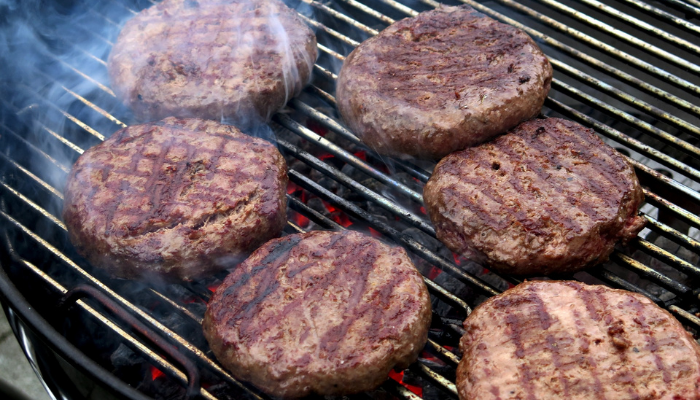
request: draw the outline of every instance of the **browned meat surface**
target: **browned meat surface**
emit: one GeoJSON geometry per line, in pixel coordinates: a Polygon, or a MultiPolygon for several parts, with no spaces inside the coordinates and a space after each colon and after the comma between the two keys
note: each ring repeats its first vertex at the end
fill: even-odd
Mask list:
{"type": "Polygon", "coordinates": [[[466,333],[459,342],[463,357],[458,367],[456,382],[460,400],[540,400],[555,399],[584,400],[700,400],[700,347],[673,316],[642,295],[600,286],[591,286],[571,281],[550,281],[545,282],[526,282],[493,298],[476,308],[464,323],[466,333]]]}
{"type": "Polygon", "coordinates": [[[633,169],[623,156],[605,144],[589,129],[565,119],[551,118],[527,121],[491,142],[448,155],[438,164],[424,190],[426,208],[440,240],[453,251],[481,262],[486,262],[497,271],[513,274],[545,274],[577,270],[605,261],[619,240],[625,242],[634,237],[644,227],[644,219],[636,214],[643,200],[643,193],[633,169]]]}
{"type": "Polygon", "coordinates": [[[71,241],[79,252],[95,265],[118,277],[127,278],[158,275],[174,279],[189,279],[202,276],[232,265],[261,244],[278,235],[286,221],[286,163],[276,147],[261,139],[246,136],[232,126],[204,120],[168,118],[156,123],[131,126],[115,133],[106,141],[86,151],[75,163],[67,182],[63,214],[71,241]]]}
{"type": "Polygon", "coordinates": [[[204,333],[217,359],[239,379],[251,382],[270,395],[293,399],[313,393],[326,395],[353,393],[373,389],[384,381],[393,367],[405,368],[415,360],[426,342],[431,318],[430,298],[422,278],[402,248],[389,246],[371,237],[355,232],[328,232],[316,231],[272,240],[260,248],[228,276],[210,300],[203,324],[204,333]]]}
{"type": "Polygon", "coordinates": [[[266,121],[308,82],[317,53],[315,35],[293,11],[277,0],[165,0],[139,13],[125,24],[110,55],[108,67],[113,89],[119,98],[132,109],[139,121],[150,121],[172,116],[205,118],[219,121],[223,119],[243,127],[266,121]]]}
{"type": "Polygon", "coordinates": [[[394,23],[376,36],[365,41],[352,52],[344,62],[337,85],[338,108],[348,126],[368,144],[380,153],[440,158],[454,151],[481,143],[538,114],[550,88],[552,69],[547,59],[531,38],[516,28],[498,22],[479,13],[467,6],[438,8],[394,23]]]}

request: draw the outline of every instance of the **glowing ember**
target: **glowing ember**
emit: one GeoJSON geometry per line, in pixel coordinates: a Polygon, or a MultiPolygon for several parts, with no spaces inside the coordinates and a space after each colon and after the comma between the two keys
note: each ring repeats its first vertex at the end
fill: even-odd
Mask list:
{"type": "Polygon", "coordinates": [[[344,227],[349,227],[347,226],[353,225],[348,216],[341,212],[336,208],[329,203],[322,199],[322,202],[331,215],[330,216],[333,221],[344,227]]]}
{"type": "Polygon", "coordinates": [[[166,375],[165,374],[154,366],[151,366],[151,374],[152,380],[155,380],[162,376],[166,375]]]}
{"type": "Polygon", "coordinates": [[[326,153],[328,154],[323,154],[318,156],[318,157],[320,160],[324,160],[329,159],[334,157],[334,155],[332,154],[326,153]]]}
{"type": "Polygon", "coordinates": [[[420,387],[408,384],[403,382],[404,371],[398,372],[391,370],[389,374],[389,377],[399,383],[418,396],[422,397],[423,393],[423,389],[420,387]]]}
{"type": "Polygon", "coordinates": [[[422,351],[420,357],[421,358],[432,362],[439,365],[445,365],[447,364],[437,357],[426,351],[422,351]]]}
{"type": "Polygon", "coordinates": [[[442,270],[434,266],[431,266],[431,268],[429,272],[427,277],[432,280],[434,280],[436,277],[442,273],[442,270]]]}
{"type": "Polygon", "coordinates": [[[357,157],[363,160],[364,161],[366,161],[366,153],[363,149],[363,151],[359,151],[353,154],[357,157]]]}
{"type": "Polygon", "coordinates": [[[314,120],[312,119],[308,119],[306,123],[306,126],[315,133],[321,136],[325,136],[327,134],[328,130],[320,124],[314,120]]]}
{"type": "Polygon", "coordinates": [[[215,282],[217,283],[213,283],[207,286],[208,290],[214,293],[218,287],[219,287],[222,282],[215,282]]]}
{"type": "Polygon", "coordinates": [[[295,215],[294,220],[295,224],[301,228],[303,228],[307,227],[310,221],[308,218],[303,215],[299,213],[295,213],[295,215]]]}
{"type": "Polygon", "coordinates": [[[421,206],[420,209],[421,213],[424,213],[422,214],[427,215],[427,212],[424,206],[421,206]]]}
{"type": "Polygon", "coordinates": [[[187,297],[189,298],[185,298],[183,301],[184,304],[188,304],[201,302],[201,299],[199,299],[195,297],[187,297]]]}
{"type": "Polygon", "coordinates": [[[297,185],[294,183],[290,181],[287,186],[287,194],[292,194],[296,192],[301,190],[301,188],[297,185]]]}
{"type": "Polygon", "coordinates": [[[382,236],[382,234],[374,229],[370,227],[369,226],[369,230],[372,236],[376,238],[378,238],[382,236]]]}

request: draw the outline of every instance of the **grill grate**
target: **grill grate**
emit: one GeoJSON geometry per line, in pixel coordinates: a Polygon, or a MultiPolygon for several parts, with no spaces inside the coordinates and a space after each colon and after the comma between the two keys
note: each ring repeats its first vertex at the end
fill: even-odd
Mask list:
{"type": "MultiPolygon", "coordinates": [[[[693,332],[700,331],[699,309],[700,192],[700,66],[700,27],[691,18],[700,16],[700,5],[694,0],[665,0],[663,9],[639,0],[584,0],[574,3],[565,0],[485,1],[460,0],[485,14],[523,29],[541,45],[556,71],[544,114],[561,115],[593,128],[608,142],[629,157],[645,187],[647,229],[626,248],[617,248],[609,263],[571,277],[641,292],[675,315],[693,332]],[[673,250],[659,238],[675,243],[682,251],[673,250]]],[[[439,5],[433,0],[361,2],[354,0],[323,1],[301,0],[297,8],[306,22],[317,31],[320,54],[312,84],[270,123],[280,148],[290,162],[289,219],[285,233],[301,232],[312,226],[345,230],[348,223],[406,247],[422,264],[450,276],[426,274],[425,281],[433,297],[453,307],[451,313],[433,314],[437,325],[450,334],[445,337],[432,335],[425,350],[446,365],[440,369],[423,356],[409,370],[438,388],[441,395],[457,396],[452,379],[460,356],[450,347],[462,333],[461,322],[481,300],[521,281],[512,277],[501,277],[454,257],[442,247],[430,247],[436,233],[422,211],[421,190],[435,164],[386,159],[363,147],[359,139],[338,121],[332,93],[343,58],[358,44],[396,20],[439,5]],[[309,197],[320,198],[327,210],[311,208],[309,197]],[[469,289],[467,298],[459,295],[455,282],[469,289]]],[[[192,327],[201,323],[201,311],[186,307],[186,295],[205,301],[222,276],[181,286],[181,291],[108,279],[82,261],[67,243],[64,224],[60,220],[61,188],[73,161],[86,149],[130,122],[130,112],[119,105],[106,80],[106,53],[95,52],[93,48],[110,48],[114,38],[76,24],[69,38],[51,38],[57,48],[70,50],[44,53],[38,56],[43,64],[25,75],[33,79],[4,85],[14,97],[0,100],[0,133],[6,142],[0,154],[0,208],[5,244],[13,258],[10,276],[21,277],[29,273],[55,294],[62,295],[79,283],[91,284],[165,338],[212,377],[255,399],[267,398],[222,369],[205,347],[166,326],[161,315],[141,306],[142,296],[187,319],[192,327]]],[[[81,299],[77,306],[184,388],[189,379],[168,357],[145,345],[141,339],[99,306],[81,299]]],[[[113,0],[88,10],[84,17],[117,33],[120,24],[147,4],[125,5],[113,0]]],[[[399,384],[400,378],[388,380],[381,388],[402,399],[418,399],[408,383],[399,384]]],[[[206,389],[200,390],[204,398],[218,398],[206,389]]]]}

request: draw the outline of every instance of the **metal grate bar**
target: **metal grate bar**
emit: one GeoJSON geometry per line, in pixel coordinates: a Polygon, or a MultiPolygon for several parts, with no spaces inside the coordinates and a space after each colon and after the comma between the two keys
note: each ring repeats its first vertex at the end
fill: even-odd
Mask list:
{"type": "Polygon", "coordinates": [[[618,0],[632,6],[658,18],[663,19],[687,30],[694,33],[700,34],[700,26],[696,25],[665,11],[639,0],[618,0]]]}
{"type": "MultiPolygon", "coordinates": [[[[536,0],[553,8],[588,25],[633,45],[661,59],[696,73],[700,73],[700,66],[697,65],[664,50],[639,39],[625,32],[615,28],[572,8],[562,4],[554,0],[536,0]]],[[[684,48],[689,51],[697,53],[700,52],[700,47],[694,44],[670,34],[642,21],[620,12],[613,8],[605,5],[594,0],[579,0],[588,5],[624,21],[633,24],[638,28],[648,31],[676,45],[684,48]]]]}
{"type": "Polygon", "coordinates": [[[655,193],[647,190],[644,191],[645,195],[646,201],[652,204],[657,207],[662,208],[662,207],[666,210],[672,211],[675,215],[679,217],[695,227],[695,228],[700,229],[700,218],[693,214],[688,212],[672,203],[664,199],[655,193]]]}
{"type": "Polygon", "coordinates": [[[665,31],[645,22],[637,18],[633,17],[614,8],[606,5],[596,0],[581,0],[581,2],[595,9],[617,18],[627,23],[654,35],[675,45],[700,55],[700,46],[697,45],[665,31]]]}
{"type": "Polygon", "coordinates": [[[692,0],[687,0],[687,2],[682,1],[678,0],[660,0],[660,1],[668,4],[673,7],[682,11],[689,15],[700,16],[700,3],[692,0]]]}
{"type": "MultiPolygon", "coordinates": [[[[111,321],[112,320],[96,310],[82,300],[78,300],[76,303],[82,310],[93,317],[122,338],[129,346],[145,356],[151,364],[156,366],[170,377],[174,379],[185,388],[187,385],[187,379],[186,375],[162,357],[111,321]]],[[[31,263],[21,258],[16,261],[22,264],[28,269],[48,283],[53,289],[62,294],[67,293],[67,289],[31,263]]],[[[215,397],[210,394],[206,389],[200,388],[200,394],[206,399],[215,400],[215,397]]],[[[0,211],[0,215],[6,217],[6,215],[0,211]]]]}
{"type": "Polygon", "coordinates": [[[84,278],[93,285],[99,288],[113,299],[120,305],[129,311],[142,319],[179,345],[179,348],[185,350],[202,364],[208,367],[224,380],[244,390],[249,394],[255,397],[254,393],[244,385],[239,382],[217,364],[206,356],[203,352],[191,344],[179,335],[137,307],[92,276],[53,246],[42,238],[0,210],[0,216],[2,217],[60,260],[67,266],[84,278]]]}
{"type": "Polygon", "coordinates": [[[550,58],[549,60],[555,70],[560,71],[606,94],[610,95],[623,102],[634,107],[670,124],[675,127],[700,138],[700,127],[692,124],[642,100],[638,99],[619,89],[605,82],[595,78],[556,59],[550,58]]]}
{"type": "Polygon", "coordinates": [[[552,84],[552,88],[580,101],[585,104],[591,105],[598,109],[603,110],[643,132],[653,136],[687,153],[696,157],[700,157],[700,148],[697,147],[646,122],[589,95],[584,92],[554,78],[552,84]]]}
{"type": "Polygon", "coordinates": [[[379,221],[373,216],[355,205],[345,200],[324,188],[296,171],[292,170],[289,174],[290,179],[295,183],[305,188],[311,192],[327,199],[337,205],[346,212],[356,215],[370,224],[382,233],[403,244],[416,254],[430,263],[439,267],[464,283],[471,285],[483,292],[490,295],[495,295],[500,293],[489,285],[474,277],[464,272],[456,266],[430,251],[417,241],[400,233],[393,228],[385,225],[379,221]]]}
{"type": "Polygon", "coordinates": [[[44,181],[34,174],[17,163],[13,160],[9,158],[4,154],[0,152],[0,158],[4,161],[10,164],[15,168],[37,183],[42,187],[63,201],[63,197],[62,193],[44,181]]]}
{"type": "Polygon", "coordinates": [[[448,393],[456,397],[458,396],[456,385],[432,370],[424,364],[419,360],[419,362],[414,364],[411,368],[417,369],[422,375],[426,377],[431,381],[436,384],[448,393]]]}
{"type": "MultiPolygon", "coordinates": [[[[301,112],[305,115],[312,118],[326,128],[338,134],[347,140],[360,147],[372,158],[376,160],[381,160],[385,158],[365,146],[358,137],[354,135],[351,131],[334,119],[311,107],[298,99],[293,99],[288,103],[293,108],[301,112]]],[[[430,176],[428,172],[422,170],[418,167],[410,164],[409,162],[397,159],[394,159],[390,161],[401,169],[409,173],[423,182],[427,182],[430,176]]]]}
{"type": "Polygon", "coordinates": [[[385,24],[389,25],[395,22],[395,20],[367,6],[357,1],[353,0],[339,0],[345,3],[360,10],[378,20],[385,23],[385,24]]]}
{"type": "Polygon", "coordinates": [[[610,127],[597,121],[594,119],[552,98],[548,98],[545,102],[545,105],[554,110],[570,117],[585,125],[593,128],[598,132],[607,137],[625,145],[646,156],[672,169],[685,175],[693,177],[700,182],[700,171],[685,164],[680,162],[660,151],[635,139],[633,139],[610,127]]]}
{"type": "MultiPolygon", "coordinates": [[[[672,163],[676,163],[682,167],[683,164],[678,162],[662,153],[655,150],[631,138],[632,142],[639,145],[634,149],[654,159],[653,155],[659,155],[663,158],[656,160],[662,160],[664,157],[672,163]],[[648,149],[652,150],[656,153],[650,154],[644,151],[648,149]]],[[[683,192],[697,198],[700,202],[700,197],[698,197],[698,193],[689,188],[686,187],[659,174],[652,170],[650,170],[645,166],[641,166],[644,170],[655,177],[658,177],[662,180],[673,185],[677,188],[681,188],[683,192]]],[[[613,137],[629,139],[628,137],[602,124],[597,123],[602,129],[613,137]]],[[[410,10],[410,13],[416,14],[418,13],[404,6],[398,7],[398,3],[392,0],[380,0],[383,2],[404,10],[410,10]]],[[[640,165],[633,160],[631,160],[635,166],[640,165]]],[[[421,0],[424,2],[432,3],[428,0],[421,0]]],[[[584,115],[579,113],[580,117],[584,115]]]]}
{"type": "Polygon", "coordinates": [[[663,261],[667,264],[686,274],[691,275],[700,276],[700,267],[693,265],[677,256],[676,256],[654,244],[640,238],[636,238],[635,243],[637,247],[646,253],[655,257],[663,261]]]}
{"type": "Polygon", "coordinates": [[[301,0],[305,3],[326,13],[370,35],[373,36],[379,33],[378,31],[363,24],[358,22],[351,18],[325,5],[313,0],[301,0]]]}
{"type": "Polygon", "coordinates": [[[389,211],[398,216],[432,236],[435,236],[435,229],[424,219],[419,217],[403,207],[378,194],[362,185],[340,171],[306,152],[297,148],[291,144],[283,140],[278,138],[277,143],[286,151],[313,168],[318,170],[337,181],[350,188],[367,199],[372,201],[389,211]]]}
{"type": "Polygon", "coordinates": [[[417,202],[422,203],[422,195],[403,184],[391,178],[382,172],[363,161],[354,155],[343,149],[307,128],[284,114],[277,114],[273,120],[301,137],[323,148],[335,156],[357,168],[368,175],[391,187],[399,190],[417,202]]]}
{"type": "Polygon", "coordinates": [[[67,174],[69,173],[70,169],[59,162],[54,158],[50,156],[25,139],[21,136],[5,125],[0,123],[0,127],[14,139],[15,139],[24,145],[28,148],[34,150],[38,154],[39,154],[47,161],[54,165],[63,172],[67,174]]]}
{"type": "MultiPolygon", "coordinates": [[[[202,318],[196,316],[186,309],[164,295],[152,289],[149,290],[156,295],[179,312],[190,318],[201,325],[202,318]]],[[[443,296],[450,297],[453,303],[461,307],[465,313],[470,312],[470,308],[465,303],[426,278],[423,278],[432,290],[438,288],[443,296]]],[[[432,380],[437,382],[447,390],[450,390],[449,382],[433,371],[426,367],[421,369],[420,372],[432,380]]],[[[453,358],[456,356],[444,348],[437,344],[433,343],[434,348],[442,355],[453,358]]],[[[174,374],[181,374],[179,376],[181,383],[186,384],[187,380],[183,374],[169,364],[167,364],[163,367],[172,369],[174,374]]],[[[19,223],[0,211],[0,216],[6,217],[11,222],[18,226],[27,233],[29,229],[22,227],[19,223]]],[[[33,206],[47,217],[52,217],[46,211],[35,205],[33,206]]],[[[54,218],[51,219],[65,230],[65,226],[54,218]]],[[[118,333],[128,341],[130,337],[122,335],[120,330],[118,333]]],[[[301,232],[305,231],[297,226],[295,229],[301,232]]],[[[145,346],[139,345],[139,350],[145,346]]],[[[46,276],[43,272],[41,276],[46,276]]],[[[206,398],[214,398],[210,396],[206,398]]],[[[65,293],[65,289],[62,291],[65,293]]]]}
{"type": "MultiPolygon", "coordinates": [[[[700,179],[700,172],[684,164],[649,146],[644,144],[602,124],[598,124],[598,126],[594,126],[598,131],[611,138],[619,142],[624,143],[630,147],[634,148],[634,150],[676,170],[680,171],[700,179]]],[[[655,127],[653,131],[676,143],[683,142],[661,131],[657,131],[655,127]]],[[[549,101],[554,102],[555,106],[561,105],[563,108],[556,109],[557,111],[566,110],[573,110],[559,102],[550,98],[549,101]]],[[[692,150],[700,154],[700,149],[686,143],[685,148],[692,150]]],[[[384,2],[392,5],[396,4],[393,0],[381,0],[384,2]]],[[[581,116],[585,117],[584,121],[594,121],[581,113],[577,113],[581,116]]],[[[423,2],[432,3],[428,0],[423,0],[423,2]]],[[[605,103],[599,102],[601,105],[605,103]]]]}
{"type": "MultiPolygon", "coordinates": [[[[566,25],[554,19],[520,4],[512,0],[495,0],[531,17],[590,46],[606,53],[626,63],[672,84],[688,92],[696,95],[700,95],[700,87],[665,70],[619,50],[605,43],[566,25]]],[[[460,0],[461,2],[471,5],[476,3],[471,0],[460,0]]],[[[430,0],[420,0],[427,3],[430,0]]]]}
{"type": "Polygon", "coordinates": [[[695,252],[700,253],[700,242],[697,241],[686,235],[679,232],[671,227],[656,220],[647,215],[643,215],[647,221],[647,225],[646,227],[659,233],[680,245],[694,250],[695,252]]]}
{"type": "MultiPolygon", "coordinates": [[[[699,116],[700,116],[700,108],[692,103],[648,83],[627,73],[609,65],[585,53],[563,43],[553,38],[525,25],[514,19],[508,17],[491,9],[473,1],[467,0],[459,0],[481,12],[501,21],[516,27],[524,31],[537,40],[569,55],[583,62],[609,74],[627,83],[636,88],[663,100],[668,103],[699,116]]],[[[436,8],[440,4],[431,0],[420,0],[420,1],[436,8]]],[[[394,4],[395,2],[391,0],[379,0],[388,4],[394,4]]],[[[408,15],[415,15],[418,13],[412,10],[413,13],[408,15]]]]}
{"type": "MultiPolygon", "coordinates": [[[[45,125],[39,121],[38,125],[39,124],[43,130],[56,140],[57,140],[79,154],[83,154],[83,149],[82,149],[61,135],[60,135],[53,130],[49,128],[45,125]]],[[[0,101],[6,108],[10,109],[18,115],[19,110],[14,106],[1,99],[0,101]]]]}
{"type": "Polygon", "coordinates": [[[320,30],[338,39],[351,46],[355,47],[359,45],[359,42],[347,37],[344,35],[332,29],[325,26],[325,25],[321,24],[314,20],[307,17],[302,14],[298,14],[305,22],[311,26],[320,30]]]}

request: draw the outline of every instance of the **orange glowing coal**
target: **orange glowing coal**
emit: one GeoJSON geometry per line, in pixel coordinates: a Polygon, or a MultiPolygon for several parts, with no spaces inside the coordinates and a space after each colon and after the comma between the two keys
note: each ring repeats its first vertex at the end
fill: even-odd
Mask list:
{"type": "Polygon", "coordinates": [[[398,372],[391,370],[389,374],[389,377],[399,383],[418,396],[422,397],[423,393],[422,387],[417,386],[413,385],[403,382],[404,371],[398,372]]]}
{"type": "Polygon", "coordinates": [[[152,380],[155,380],[165,375],[164,373],[154,366],[151,366],[151,374],[152,380]]]}

